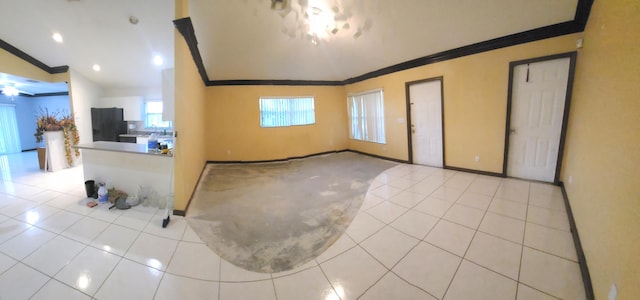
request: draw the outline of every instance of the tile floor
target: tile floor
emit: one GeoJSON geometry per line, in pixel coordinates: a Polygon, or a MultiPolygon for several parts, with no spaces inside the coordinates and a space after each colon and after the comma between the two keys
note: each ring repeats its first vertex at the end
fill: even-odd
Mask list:
{"type": "Polygon", "coordinates": [[[221,259],[199,240],[183,218],[174,215],[168,228],[161,229],[161,212],[154,208],[140,206],[124,211],[109,211],[105,205],[89,209],[85,205],[82,169],[77,167],[53,173],[39,172],[34,151],[0,157],[0,299],[366,299],[585,299],[584,289],[560,189],[556,186],[510,179],[504,179],[412,165],[399,165],[380,174],[371,186],[360,211],[344,235],[322,255],[295,270],[271,274],[253,273],[238,268],[221,259]]]}

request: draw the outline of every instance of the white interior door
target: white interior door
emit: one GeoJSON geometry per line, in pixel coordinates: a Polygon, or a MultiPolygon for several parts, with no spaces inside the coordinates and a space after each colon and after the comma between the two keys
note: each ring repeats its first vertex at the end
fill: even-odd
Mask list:
{"type": "Polygon", "coordinates": [[[570,57],[515,66],[513,74],[512,99],[507,171],[507,176],[550,182],[554,181],[561,135],[570,64],[570,57]]]}
{"type": "Polygon", "coordinates": [[[413,162],[417,164],[438,167],[443,167],[443,147],[442,124],[442,101],[441,80],[437,79],[413,84],[409,85],[409,92],[411,119],[412,145],[413,162]]]}

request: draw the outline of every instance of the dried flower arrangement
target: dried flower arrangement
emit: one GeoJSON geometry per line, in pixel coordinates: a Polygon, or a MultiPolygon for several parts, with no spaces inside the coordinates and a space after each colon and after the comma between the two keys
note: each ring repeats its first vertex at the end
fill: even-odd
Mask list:
{"type": "MultiPolygon", "coordinates": [[[[65,154],[69,165],[73,164],[72,150],[71,145],[77,145],[79,141],[79,135],[73,115],[64,113],[59,111],[55,112],[51,112],[46,108],[39,107],[39,112],[36,116],[36,131],[34,135],[37,143],[42,143],[44,132],[49,131],[62,131],[64,136],[65,154]]],[[[77,157],[81,156],[77,147],[73,153],[77,157]]]]}

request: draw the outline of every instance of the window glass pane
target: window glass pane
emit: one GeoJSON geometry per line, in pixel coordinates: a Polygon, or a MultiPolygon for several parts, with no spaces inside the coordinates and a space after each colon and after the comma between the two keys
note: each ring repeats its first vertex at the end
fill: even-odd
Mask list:
{"type": "Polygon", "coordinates": [[[172,128],[172,122],[168,121],[162,121],[162,110],[163,106],[161,101],[146,101],[145,104],[145,128],[172,128]]]}
{"type": "Polygon", "coordinates": [[[261,127],[278,127],[315,124],[314,98],[306,98],[260,98],[260,121],[261,127]]]}
{"type": "Polygon", "coordinates": [[[348,109],[350,125],[350,137],[353,139],[381,143],[386,143],[384,124],[384,116],[383,91],[374,91],[348,97],[348,109]]]}

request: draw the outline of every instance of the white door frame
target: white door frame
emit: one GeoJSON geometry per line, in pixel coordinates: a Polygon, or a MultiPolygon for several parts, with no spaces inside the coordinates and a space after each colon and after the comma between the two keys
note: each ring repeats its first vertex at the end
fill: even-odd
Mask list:
{"type": "Polygon", "coordinates": [[[444,80],[443,76],[439,76],[405,83],[406,107],[406,111],[408,146],[408,163],[413,165],[413,151],[412,130],[411,109],[410,86],[414,84],[418,84],[433,81],[440,81],[441,101],[442,140],[442,164],[443,168],[446,168],[445,147],[444,122],[444,80]]]}
{"type": "Polygon", "coordinates": [[[561,132],[558,151],[558,155],[556,165],[553,184],[558,184],[560,183],[559,179],[562,162],[568,120],[570,108],[570,103],[574,78],[577,53],[576,51],[565,53],[511,62],[509,65],[509,76],[508,93],[506,117],[505,135],[505,139],[502,176],[507,178],[507,172],[509,149],[509,140],[511,129],[511,114],[513,91],[513,77],[515,67],[520,65],[565,58],[569,58],[570,62],[566,93],[561,132]]]}

